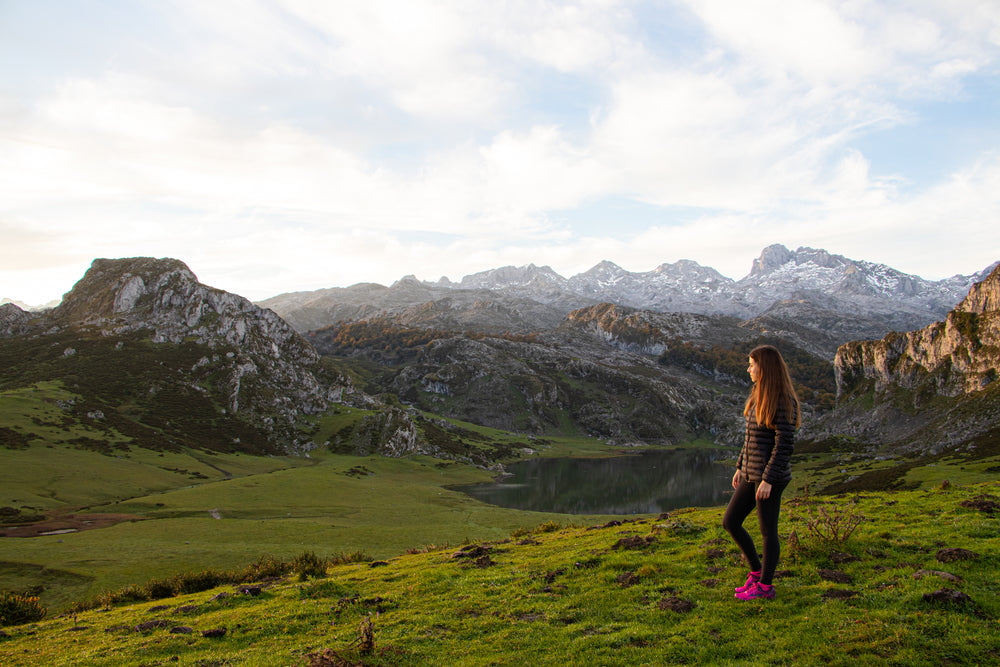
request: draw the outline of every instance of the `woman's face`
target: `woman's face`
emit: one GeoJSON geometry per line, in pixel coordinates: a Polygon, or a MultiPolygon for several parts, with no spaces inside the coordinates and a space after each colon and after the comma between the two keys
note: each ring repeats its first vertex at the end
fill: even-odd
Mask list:
{"type": "Polygon", "coordinates": [[[752,382],[756,383],[759,378],[759,371],[758,366],[756,361],[751,357],[749,359],[748,372],[752,381],[752,382]]]}

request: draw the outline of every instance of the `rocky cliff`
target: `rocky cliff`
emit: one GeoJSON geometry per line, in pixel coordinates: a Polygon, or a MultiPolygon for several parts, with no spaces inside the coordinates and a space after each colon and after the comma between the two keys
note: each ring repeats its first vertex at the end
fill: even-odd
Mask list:
{"type": "Polygon", "coordinates": [[[895,386],[911,390],[923,388],[948,398],[983,390],[997,380],[1000,366],[1000,265],[985,280],[974,285],[964,300],[942,320],[918,330],[905,333],[892,333],[878,341],[852,342],[839,347],[834,363],[839,395],[844,395],[872,385],[877,394],[895,386]]]}
{"type": "Polygon", "coordinates": [[[30,313],[11,302],[0,305],[0,338],[7,336],[19,335],[30,330],[29,323],[32,317],[30,313]]]}
{"type": "Polygon", "coordinates": [[[981,457],[997,453],[1000,442],[1000,384],[997,380],[1000,358],[1000,266],[971,288],[965,299],[942,320],[918,330],[890,334],[879,340],[851,342],[840,347],[835,357],[834,369],[837,382],[838,408],[805,425],[804,436],[816,442],[841,443],[849,441],[854,452],[876,457],[936,455],[946,451],[981,457]]]}

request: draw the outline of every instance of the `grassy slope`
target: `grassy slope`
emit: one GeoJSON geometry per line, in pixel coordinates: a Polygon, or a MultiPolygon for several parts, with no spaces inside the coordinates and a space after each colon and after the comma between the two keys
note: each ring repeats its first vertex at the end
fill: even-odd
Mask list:
{"type": "MultiPolygon", "coordinates": [[[[312,466],[260,471],[270,459],[231,455],[214,457],[215,467],[236,470],[245,476],[212,480],[182,481],[185,486],[101,505],[95,501],[106,494],[101,478],[118,494],[118,475],[134,467],[148,484],[148,467],[133,458],[119,460],[89,452],[44,448],[34,453],[60,455],[63,462],[82,457],[77,477],[67,470],[66,476],[82,484],[75,494],[58,480],[47,486],[64,495],[95,502],[86,511],[120,513],[145,517],[142,521],[122,523],[103,529],[25,539],[0,537],[0,589],[21,590],[42,584],[42,603],[58,610],[79,599],[154,578],[202,568],[230,568],[247,564],[266,554],[288,559],[307,550],[326,556],[360,551],[377,558],[389,557],[423,545],[457,544],[468,539],[497,539],[518,528],[535,525],[563,515],[512,511],[483,504],[444,486],[487,481],[491,475],[468,465],[446,464],[427,458],[399,459],[326,455],[311,460],[312,466]]],[[[0,477],[17,476],[40,480],[38,469],[0,467],[0,477]]],[[[12,461],[32,451],[0,451],[0,460],[12,461]]],[[[148,455],[159,461],[155,453],[132,453],[138,458],[148,455]]],[[[221,477],[219,470],[205,467],[206,472],[221,477]]],[[[54,475],[53,469],[41,469],[45,475],[54,475]]]]}
{"type": "Polygon", "coordinates": [[[362,664],[424,665],[705,664],[896,664],[900,665],[993,664],[1000,658],[1000,588],[995,575],[1000,559],[999,517],[960,504],[985,494],[1000,495],[1000,483],[861,495],[856,510],[868,518],[845,544],[824,544],[805,525],[821,505],[832,513],[845,507],[851,498],[789,499],[782,517],[782,535],[796,531],[800,547],[786,548],[774,602],[739,603],[733,600],[731,587],[740,584],[746,569],[720,527],[721,508],[676,512],[668,519],[647,519],[594,529],[572,528],[531,534],[487,545],[492,566],[476,568],[468,558],[455,558],[456,547],[396,557],[381,567],[359,564],[335,566],[324,580],[272,582],[258,598],[236,593],[233,587],[110,610],[96,610],[8,629],[0,642],[0,663],[15,665],[233,664],[266,666],[307,664],[305,655],[327,649],[358,661],[359,624],[371,618],[376,649],[362,664]],[[956,605],[929,603],[922,596],[943,588],[962,590],[972,601],[956,605]],[[936,555],[944,547],[960,547],[978,554],[973,560],[941,562],[936,555]],[[615,548],[620,539],[653,538],[644,548],[615,548]],[[853,581],[839,584],[824,579],[820,570],[837,570],[853,581]],[[203,637],[202,631],[225,627],[224,638],[203,637]],[[162,620],[163,627],[137,631],[139,623],[162,620]],[[831,591],[853,591],[845,600],[832,598],[831,591]],[[193,629],[191,635],[170,632],[178,625],[193,629]],[[948,582],[942,572],[961,578],[948,582]]]}

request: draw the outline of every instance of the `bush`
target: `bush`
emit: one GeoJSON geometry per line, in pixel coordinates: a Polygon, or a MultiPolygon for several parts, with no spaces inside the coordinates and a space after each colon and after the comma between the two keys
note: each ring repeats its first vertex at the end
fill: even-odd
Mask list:
{"type": "Polygon", "coordinates": [[[41,620],[47,615],[47,610],[40,606],[38,597],[6,592],[0,592],[0,626],[12,626],[41,620]]]}
{"type": "Polygon", "coordinates": [[[357,551],[338,555],[328,560],[328,564],[332,566],[354,563],[362,563],[371,562],[373,559],[361,551],[357,551]]]}
{"type": "MultiPolygon", "coordinates": [[[[809,534],[826,546],[842,546],[851,536],[854,532],[867,518],[859,512],[855,499],[844,505],[835,505],[829,510],[821,504],[815,509],[807,500],[795,504],[804,505],[805,523],[809,534]]],[[[790,511],[790,519],[795,520],[794,511],[790,511]]]]}
{"type": "Polygon", "coordinates": [[[534,528],[533,532],[537,534],[549,533],[557,531],[562,529],[561,524],[553,521],[541,524],[534,528]]]}
{"type": "Polygon", "coordinates": [[[327,564],[325,560],[320,558],[314,552],[304,552],[294,559],[292,565],[292,571],[297,573],[300,581],[306,581],[311,576],[317,578],[321,578],[326,576],[326,568],[327,564]]]}
{"type": "Polygon", "coordinates": [[[116,604],[139,602],[143,602],[149,600],[148,590],[145,586],[131,585],[116,592],[108,591],[102,594],[93,602],[81,603],[78,610],[81,611],[87,608],[94,608],[99,606],[109,608],[116,604]]]}
{"type": "Polygon", "coordinates": [[[290,563],[271,556],[261,556],[257,561],[238,572],[231,574],[230,579],[235,583],[247,583],[282,577],[292,571],[292,567],[290,563]]]}
{"type": "Polygon", "coordinates": [[[176,594],[182,594],[195,593],[211,589],[231,581],[231,577],[217,571],[205,570],[197,573],[191,572],[177,575],[171,579],[171,584],[173,589],[176,594]]]}

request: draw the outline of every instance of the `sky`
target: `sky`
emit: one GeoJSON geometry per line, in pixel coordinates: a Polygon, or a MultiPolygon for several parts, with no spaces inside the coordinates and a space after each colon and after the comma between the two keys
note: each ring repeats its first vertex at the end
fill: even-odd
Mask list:
{"type": "Polygon", "coordinates": [[[171,257],[184,261],[201,282],[258,301],[283,293],[373,282],[388,285],[408,274],[433,281],[505,266],[546,265],[568,278],[606,259],[637,273],[687,258],[739,280],[766,245],[809,246],[932,279],[975,274],[1000,258],[1000,2],[992,0],[584,0],[575,2],[471,0],[0,0],[0,296],[40,306],[67,293],[96,258],[171,257]]]}

